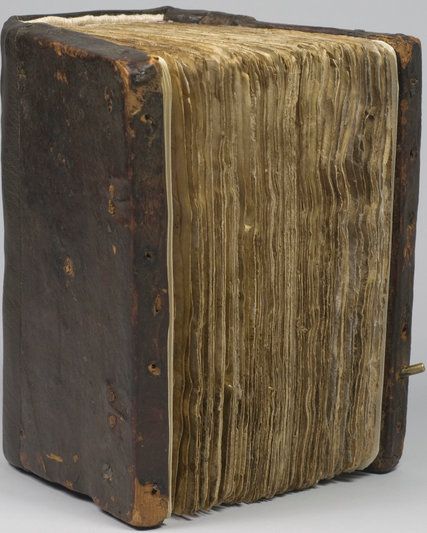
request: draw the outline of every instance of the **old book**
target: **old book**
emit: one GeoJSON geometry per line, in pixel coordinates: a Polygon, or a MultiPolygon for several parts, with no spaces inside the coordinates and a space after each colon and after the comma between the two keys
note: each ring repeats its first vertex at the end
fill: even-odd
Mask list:
{"type": "Polygon", "coordinates": [[[310,486],[341,473],[368,468],[379,473],[392,469],[401,456],[405,427],[414,252],[420,141],[420,44],[412,37],[274,25],[239,16],[165,8],[146,12],[81,14],[11,18],[3,32],[3,182],[6,233],[4,449],[10,463],[91,497],[102,509],[135,526],[155,526],[171,513],[192,514],[222,503],[250,502],[310,486]]]}

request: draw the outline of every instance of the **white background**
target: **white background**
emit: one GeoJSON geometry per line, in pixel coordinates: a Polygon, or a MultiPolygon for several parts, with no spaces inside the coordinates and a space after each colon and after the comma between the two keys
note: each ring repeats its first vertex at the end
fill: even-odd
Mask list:
{"type": "MultiPolygon", "coordinates": [[[[390,474],[378,475],[361,473],[320,484],[316,488],[275,498],[269,502],[220,508],[189,520],[172,517],[163,528],[167,531],[211,532],[215,531],[251,533],[255,531],[301,533],[310,532],[427,533],[427,429],[426,424],[427,392],[427,376],[411,377],[407,436],[404,456],[398,468],[390,474]]],[[[182,0],[168,4],[183,8],[209,9],[254,16],[265,21],[409,34],[417,36],[427,45],[427,0],[334,0],[242,1],[234,2],[222,0],[199,2],[182,0]]],[[[80,498],[12,468],[0,456],[0,533],[30,532],[35,533],[84,533],[131,531],[129,527],[102,512],[89,500],[80,498]]],[[[420,204],[417,233],[415,295],[413,314],[412,361],[426,361],[427,346],[427,282],[425,274],[427,263],[427,182],[424,178],[427,166],[427,132],[422,141],[420,204]]],[[[108,9],[140,9],[159,6],[160,3],[141,1],[77,0],[1,1],[0,16],[2,23],[11,15],[40,14],[108,9]]],[[[427,99],[422,107],[425,117],[427,99]]],[[[1,237],[4,229],[0,223],[1,237]]],[[[3,270],[3,257],[0,266],[3,270]]]]}

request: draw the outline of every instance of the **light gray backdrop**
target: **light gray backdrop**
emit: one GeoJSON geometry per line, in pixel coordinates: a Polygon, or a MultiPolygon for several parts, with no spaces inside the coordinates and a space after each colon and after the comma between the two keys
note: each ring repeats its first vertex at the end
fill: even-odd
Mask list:
{"type": "MultiPolygon", "coordinates": [[[[270,502],[226,508],[203,515],[190,521],[174,518],[165,527],[170,531],[212,532],[220,530],[250,533],[255,531],[300,533],[307,532],[398,532],[419,533],[427,531],[427,434],[426,419],[427,397],[427,375],[411,377],[408,426],[405,454],[397,470],[390,474],[382,476],[359,474],[320,485],[314,489],[277,498],[270,502]]],[[[265,21],[410,34],[420,37],[427,48],[427,0],[348,0],[228,1],[224,0],[198,1],[182,0],[168,4],[183,8],[209,9],[249,15],[265,21]]],[[[0,531],[6,533],[24,532],[39,533],[63,533],[131,531],[127,526],[100,512],[95,505],[14,470],[0,457],[0,531]]],[[[420,206],[418,218],[412,353],[413,361],[427,361],[427,279],[425,274],[427,266],[427,182],[424,178],[427,168],[427,130],[422,143],[420,206]]],[[[152,1],[70,0],[14,0],[0,3],[0,19],[2,24],[10,15],[39,14],[108,9],[141,9],[163,5],[152,1]]],[[[427,100],[426,96],[423,106],[425,117],[427,100]]],[[[0,255],[0,266],[3,271],[3,257],[0,255]]],[[[0,230],[3,239],[3,227],[1,223],[0,230]]]]}

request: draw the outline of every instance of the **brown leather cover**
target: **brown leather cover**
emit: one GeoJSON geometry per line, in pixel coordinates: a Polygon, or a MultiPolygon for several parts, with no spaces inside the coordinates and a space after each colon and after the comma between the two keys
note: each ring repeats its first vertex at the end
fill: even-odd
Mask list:
{"type": "MultiPolygon", "coordinates": [[[[162,119],[162,99],[157,71],[139,51],[68,30],[20,22],[30,17],[11,17],[2,30],[3,184],[5,227],[4,336],[4,451],[9,463],[89,496],[104,510],[133,525],[153,526],[162,522],[167,513],[168,483],[168,395],[166,346],[169,317],[167,291],[166,250],[166,208],[162,119]],[[149,113],[151,121],[138,120],[149,113]]],[[[297,30],[362,36],[387,41],[397,51],[400,93],[390,292],[380,453],[369,469],[380,473],[392,470],[401,456],[406,425],[407,381],[400,378],[401,367],[409,363],[416,215],[418,195],[421,102],[421,53],[419,41],[411,37],[262,23],[248,17],[203,11],[187,11],[166,7],[136,13],[163,13],[168,20],[201,24],[224,24],[287,28],[297,30]]]]}

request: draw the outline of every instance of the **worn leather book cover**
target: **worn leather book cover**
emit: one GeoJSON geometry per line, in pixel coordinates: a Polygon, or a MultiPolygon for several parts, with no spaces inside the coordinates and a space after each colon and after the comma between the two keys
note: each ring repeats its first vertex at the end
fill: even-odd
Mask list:
{"type": "Polygon", "coordinates": [[[11,17],[2,30],[2,170],[5,228],[4,333],[4,454],[12,465],[91,497],[103,510],[134,526],[157,526],[172,512],[190,515],[221,503],[248,502],[315,485],[319,480],[360,469],[381,473],[393,470],[401,457],[405,431],[410,354],[410,339],[419,163],[421,100],[421,52],[419,40],[408,36],[264,23],[249,17],[166,7],[146,11],[81,13],[11,17]]]}

